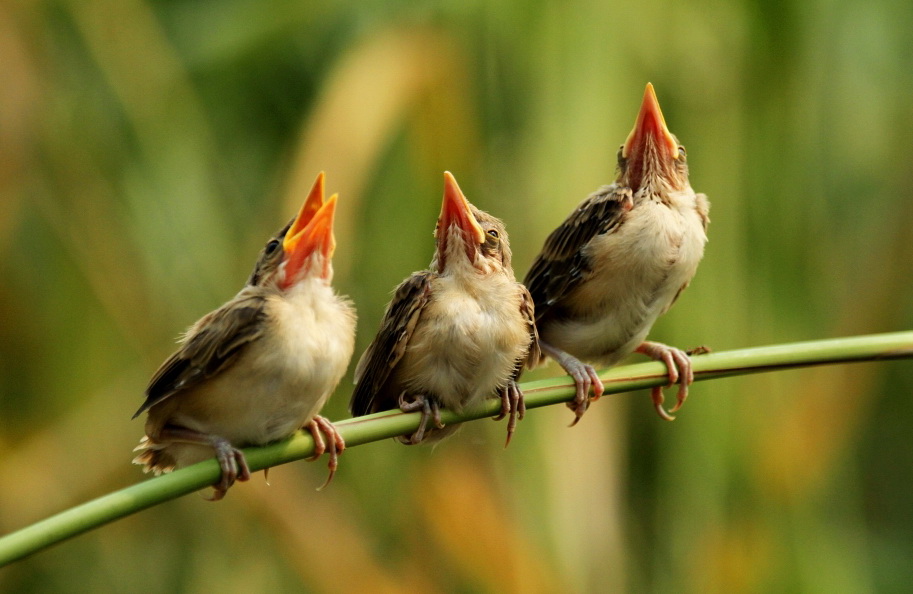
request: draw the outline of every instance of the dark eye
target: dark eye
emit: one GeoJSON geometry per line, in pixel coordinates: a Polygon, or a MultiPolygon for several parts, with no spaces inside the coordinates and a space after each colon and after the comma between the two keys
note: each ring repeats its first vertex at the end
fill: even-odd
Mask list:
{"type": "Polygon", "coordinates": [[[269,256],[275,253],[282,243],[277,239],[272,239],[265,247],[265,255],[269,256]]]}
{"type": "Polygon", "coordinates": [[[491,229],[487,231],[487,233],[491,238],[495,239],[499,239],[499,235],[498,231],[494,229],[491,229]]]}

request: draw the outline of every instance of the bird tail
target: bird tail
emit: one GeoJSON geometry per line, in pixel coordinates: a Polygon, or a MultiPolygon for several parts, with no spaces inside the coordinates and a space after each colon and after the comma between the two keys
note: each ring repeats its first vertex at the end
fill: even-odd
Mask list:
{"type": "Polygon", "coordinates": [[[139,445],[135,447],[133,451],[139,452],[132,461],[135,464],[143,466],[143,473],[153,472],[156,476],[173,471],[176,464],[175,459],[163,449],[165,446],[152,441],[148,436],[144,436],[140,441],[139,445]]]}

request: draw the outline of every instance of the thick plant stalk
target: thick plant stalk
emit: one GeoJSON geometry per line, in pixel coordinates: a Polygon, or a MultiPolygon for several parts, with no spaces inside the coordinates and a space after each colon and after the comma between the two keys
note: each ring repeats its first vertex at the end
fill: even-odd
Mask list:
{"type": "MultiPolygon", "coordinates": [[[[0,538],[0,567],[72,537],[147,508],[204,488],[216,482],[220,474],[219,464],[214,459],[131,486],[69,509],[0,538]]],[[[913,358],[913,331],[795,343],[730,351],[697,356],[692,359],[696,381],[760,372],[836,363],[913,358]]],[[[420,413],[405,414],[397,411],[387,411],[368,416],[341,421],[335,424],[350,447],[414,432],[418,426],[420,413]]],[[[666,367],[658,361],[612,368],[600,374],[605,384],[605,394],[614,394],[666,384],[666,367]]],[[[288,440],[264,447],[244,450],[252,472],[311,456],[314,444],[310,434],[300,432],[288,440]]],[[[522,384],[527,408],[534,408],[566,402],[573,398],[576,389],[568,376],[522,384]]],[[[491,399],[458,414],[451,411],[443,411],[443,422],[448,424],[495,416],[500,410],[500,399],[491,399]]]]}

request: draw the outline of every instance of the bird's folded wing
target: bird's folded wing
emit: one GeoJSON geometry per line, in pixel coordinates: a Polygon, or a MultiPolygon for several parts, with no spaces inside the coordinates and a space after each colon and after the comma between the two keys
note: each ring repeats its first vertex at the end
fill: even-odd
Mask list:
{"type": "Polygon", "coordinates": [[[392,300],[388,306],[379,332],[360,359],[355,371],[355,380],[356,386],[349,407],[355,417],[375,412],[375,399],[385,386],[390,374],[404,354],[423,309],[428,301],[433,273],[426,271],[414,273],[399,285],[392,300]]]}
{"type": "Polygon", "coordinates": [[[632,207],[632,196],[629,187],[605,186],[582,202],[548,237],[542,250],[532,265],[524,281],[535,303],[536,320],[542,320],[549,312],[552,306],[564,297],[586,278],[590,271],[583,249],[595,236],[614,231],[621,223],[625,213],[632,207]]]}
{"type": "Polygon", "coordinates": [[[242,291],[239,295],[218,309],[203,317],[189,330],[181,347],[165,361],[152,378],[146,391],[147,399],[135,414],[134,418],[156,404],[217,374],[233,363],[246,345],[260,337],[265,329],[267,299],[261,292],[242,291]]]}
{"type": "Polygon", "coordinates": [[[526,287],[518,283],[521,293],[521,312],[526,323],[530,341],[528,353],[525,361],[519,362],[515,379],[518,378],[524,366],[531,368],[537,367],[542,355],[537,328],[535,324],[535,308],[533,299],[530,293],[526,287]]]}

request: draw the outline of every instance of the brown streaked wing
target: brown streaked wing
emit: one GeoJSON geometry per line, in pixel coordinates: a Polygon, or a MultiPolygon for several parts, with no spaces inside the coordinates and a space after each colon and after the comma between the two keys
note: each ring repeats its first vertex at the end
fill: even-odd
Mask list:
{"type": "Polygon", "coordinates": [[[424,271],[413,274],[398,286],[394,296],[387,308],[380,330],[359,361],[355,371],[355,382],[356,386],[350,401],[349,409],[354,416],[361,416],[375,412],[375,400],[378,394],[383,391],[390,374],[402,357],[410,340],[423,308],[427,304],[430,292],[430,284],[435,273],[424,271]]]}
{"type": "Polygon", "coordinates": [[[525,364],[526,367],[533,368],[537,366],[542,357],[537,328],[535,322],[535,307],[533,299],[528,289],[524,285],[517,283],[521,292],[521,312],[526,323],[530,339],[529,350],[526,360],[520,362],[515,379],[518,378],[525,364]]]}
{"type": "Polygon", "coordinates": [[[181,347],[164,362],[151,379],[146,391],[146,400],[133,417],[134,418],[158,403],[215,375],[231,365],[246,345],[260,337],[264,329],[266,298],[262,291],[254,287],[248,287],[232,300],[199,320],[191,329],[181,347]]]}
{"type": "Polygon", "coordinates": [[[611,232],[621,224],[624,214],[633,206],[631,189],[612,185],[602,188],[583,201],[547,238],[543,248],[532,265],[524,281],[535,303],[535,316],[537,321],[542,320],[555,304],[559,302],[590,273],[589,264],[582,253],[583,247],[597,235],[611,232]]]}

